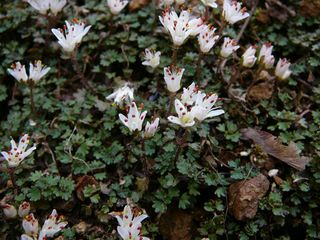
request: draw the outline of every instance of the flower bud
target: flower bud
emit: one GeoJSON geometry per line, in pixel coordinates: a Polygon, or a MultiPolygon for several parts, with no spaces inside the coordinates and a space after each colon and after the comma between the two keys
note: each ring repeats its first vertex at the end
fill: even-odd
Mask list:
{"type": "Polygon", "coordinates": [[[26,202],[24,202],[21,204],[20,205],[18,211],[19,216],[22,218],[23,218],[29,214],[30,210],[30,205],[29,203],[25,201],[26,202]]]}
{"type": "Polygon", "coordinates": [[[15,218],[17,215],[17,211],[16,209],[13,205],[5,204],[1,207],[3,208],[3,212],[6,217],[6,218],[11,219],[15,218]]]}
{"type": "Polygon", "coordinates": [[[33,214],[32,213],[24,217],[22,224],[24,230],[26,234],[30,236],[34,236],[34,235],[38,234],[39,226],[37,218],[36,220],[33,214]]]}

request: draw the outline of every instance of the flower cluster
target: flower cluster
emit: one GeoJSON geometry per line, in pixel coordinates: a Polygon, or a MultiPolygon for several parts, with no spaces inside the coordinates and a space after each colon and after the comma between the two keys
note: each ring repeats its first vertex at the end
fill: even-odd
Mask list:
{"type": "Polygon", "coordinates": [[[51,29],[52,32],[56,37],[58,39],[58,43],[60,44],[64,51],[69,52],[67,53],[73,52],[77,45],[81,43],[83,37],[87,34],[91,27],[91,25],[85,27],[85,24],[81,21],[75,18],[75,20],[74,18],[70,24],[68,21],[65,21],[66,24],[63,29],[51,29]]]}
{"type": "Polygon", "coordinates": [[[208,95],[197,90],[198,89],[193,82],[188,88],[184,88],[183,93],[181,96],[181,100],[177,99],[175,101],[175,109],[178,116],[169,116],[168,119],[171,122],[179,125],[185,128],[190,127],[194,125],[196,120],[200,122],[208,118],[219,116],[225,112],[221,109],[214,106],[218,98],[217,94],[210,94],[208,95]]]}
{"type": "Polygon", "coordinates": [[[224,20],[230,24],[233,24],[248,17],[249,17],[249,13],[247,13],[245,8],[241,8],[241,3],[238,2],[234,0],[224,0],[223,7],[223,14],[224,20]]]}
{"type": "Polygon", "coordinates": [[[31,6],[37,10],[42,14],[47,14],[49,11],[50,10],[52,14],[56,16],[63,8],[66,5],[67,1],[65,0],[26,0],[31,6]]]}
{"type": "Polygon", "coordinates": [[[8,204],[4,202],[0,201],[0,207],[2,207],[3,211],[4,214],[6,218],[11,219],[16,218],[18,213],[19,217],[23,218],[27,215],[29,214],[30,210],[30,203],[26,202],[21,203],[17,212],[16,208],[12,205],[8,204]]]}
{"type": "Polygon", "coordinates": [[[142,226],[141,222],[149,216],[145,214],[143,214],[136,216],[133,215],[130,205],[126,205],[122,213],[114,212],[110,213],[110,215],[115,216],[117,220],[119,225],[117,228],[117,230],[119,234],[123,240],[148,240],[150,239],[141,235],[142,226]]]}
{"type": "Polygon", "coordinates": [[[196,18],[190,15],[191,14],[187,11],[182,11],[178,17],[177,12],[173,11],[165,10],[159,18],[166,31],[170,33],[171,37],[172,40],[175,46],[180,46],[187,40],[189,36],[195,36],[199,34],[202,28],[203,24],[203,20],[200,18],[196,18]]]}
{"type": "Polygon", "coordinates": [[[27,147],[30,141],[30,138],[28,134],[24,134],[20,139],[18,145],[18,147],[16,143],[12,138],[11,143],[11,150],[8,152],[3,151],[1,153],[5,159],[8,163],[9,168],[14,168],[16,167],[28,156],[36,149],[36,146],[35,145],[27,150],[27,147]]]}
{"type": "MultiPolygon", "coordinates": [[[[274,66],[275,58],[272,54],[273,46],[269,43],[264,43],[260,49],[258,57],[255,56],[257,50],[257,46],[251,46],[246,50],[242,56],[242,65],[249,68],[253,67],[257,60],[262,67],[267,70],[273,68],[274,66]]],[[[289,68],[290,67],[290,63],[286,58],[282,59],[280,58],[276,66],[274,73],[276,77],[280,80],[283,80],[288,78],[291,74],[291,72],[289,68]]]]}
{"type": "Polygon", "coordinates": [[[60,231],[65,228],[65,227],[68,223],[64,221],[64,217],[58,215],[56,210],[54,209],[47,219],[45,221],[39,233],[39,223],[32,213],[25,216],[22,223],[23,228],[25,232],[25,234],[21,235],[21,240],[44,240],[48,238],[54,237],[54,235],[60,231]]]}
{"type": "Polygon", "coordinates": [[[11,69],[7,69],[7,70],[17,81],[28,82],[28,80],[34,82],[32,83],[36,83],[44,76],[49,72],[51,68],[49,67],[45,67],[40,60],[38,60],[33,63],[29,63],[29,77],[27,74],[26,69],[24,64],[23,66],[20,62],[16,62],[11,65],[11,69]]]}

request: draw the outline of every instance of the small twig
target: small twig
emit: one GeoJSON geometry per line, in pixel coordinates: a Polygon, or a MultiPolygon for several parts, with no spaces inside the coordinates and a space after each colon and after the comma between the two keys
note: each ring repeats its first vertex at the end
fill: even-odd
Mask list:
{"type": "Polygon", "coordinates": [[[254,3],[254,4],[250,12],[249,18],[248,16],[245,21],[240,30],[240,31],[235,39],[236,42],[238,43],[242,36],[250,21],[255,12],[257,7],[259,3],[259,0],[256,0],[254,3]]]}

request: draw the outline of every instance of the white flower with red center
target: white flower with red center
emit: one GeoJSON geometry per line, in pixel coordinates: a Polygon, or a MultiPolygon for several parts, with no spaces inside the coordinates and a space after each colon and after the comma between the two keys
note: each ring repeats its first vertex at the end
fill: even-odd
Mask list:
{"type": "Polygon", "coordinates": [[[25,201],[26,202],[24,202],[21,204],[20,205],[18,211],[19,216],[22,218],[23,218],[29,214],[30,210],[30,203],[25,201]]]}
{"type": "Polygon", "coordinates": [[[206,53],[208,53],[214,45],[220,36],[215,35],[215,32],[216,28],[211,27],[207,25],[203,25],[203,27],[199,35],[198,36],[198,44],[199,42],[201,52],[206,53]]]}
{"type": "Polygon", "coordinates": [[[179,16],[178,16],[176,12],[172,10],[172,11],[167,10],[162,13],[162,16],[159,16],[160,21],[164,27],[170,34],[173,42],[175,46],[180,46],[187,40],[189,36],[196,36],[201,31],[203,23],[203,20],[200,18],[196,18],[190,15],[191,14],[187,11],[182,11],[179,16]]]}
{"type": "Polygon", "coordinates": [[[16,80],[20,82],[20,81],[27,82],[28,78],[28,76],[26,72],[25,65],[23,65],[19,62],[16,62],[11,65],[11,69],[7,69],[7,70],[16,80]]]}
{"type": "Polygon", "coordinates": [[[147,113],[147,111],[144,111],[141,115],[141,113],[138,109],[135,102],[133,101],[130,106],[129,111],[127,117],[122,114],[119,114],[119,118],[124,125],[129,128],[130,131],[132,132],[136,130],[141,131],[143,122],[147,113]]]}
{"type": "Polygon", "coordinates": [[[198,88],[195,84],[194,82],[187,88],[183,88],[183,92],[181,96],[181,101],[183,104],[188,106],[193,104],[195,100],[195,96],[198,90],[198,88]]]}
{"type": "Polygon", "coordinates": [[[66,24],[63,29],[51,29],[51,30],[58,40],[58,42],[62,47],[64,51],[68,52],[72,52],[82,40],[83,37],[87,34],[91,27],[90,25],[86,27],[85,28],[85,24],[77,19],[73,19],[71,23],[67,21],[65,22],[66,24]]]}
{"type": "Polygon", "coordinates": [[[6,218],[11,219],[15,218],[17,216],[17,212],[16,208],[12,205],[8,204],[1,204],[1,206],[3,210],[3,212],[6,218]]]}
{"type": "Polygon", "coordinates": [[[159,118],[157,118],[152,122],[150,124],[148,120],[145,127],[144,137],[146,138],[150,138],[154,136],[156,131],[157,131],[159,124],[159,118]]]}
{"type": "Polygon", "coordinates": [[[208,95],[204,94],[199,91],[196,97],[195,104],[192,108],[191,111],[194,118],[201,122],[207,118],[210,118],[224,114],[224,110],[214,106],[218,98],[219,97],[215,94],[208,95]]]}
{"type": "Polygon", "coordinates": [[[222,57],[227,58],[239,48],[241,46],[238,46],[236,41],[233,39],[231,39],[227,37],[225,37],[224,40],[224,42],[221,49],[220,54],[222,57]]]}
{"type": "Polygon", "coordinates": [[[112,98],[115,104],[122,106],[123,102],[130,104],[131,102],[134,98],[134,89],[130,87],[128,83],[124,83],[126,84],[122,87],[118,89],[108,96],[105,98],[108,100],[112,100],[112,98]]]}
{"type": "Polygon", "coordinates": [[[231,24],[233,24],[248,17],[249,17],[249,13],[246,12],[246,8],[241,8],[241,3],[238,2],[234,0],[224,0],[223,8],[223,12],[222,14],[225,20],[226,21],[231,24]]]}
{"type": "Polygon", "coordinates": [[[150,67],[155,68],[160,64],[160,60],[161,52],[159,51],[156,52],[147,48],[146,47],[144,57],[145,61],[141,63],[146,66],[152,66],[150,67]]]}
{"type": "Polygon", "coordinates": [[[49,72],[51,68],[49,67],[45,67],[40,60],[36,60],[34,64],[32,63],[30,63],[29,68],[29,80],[31,80],[36,83],[37,82],[45,75],[49,72]]]}
{"type": "Polygon", "coordinates": [[[289,68],[291,64],[288,60],[284,58],[285,59],[279,59],[278,63],[277,63],[275,71],[275,75],[281,80],[285,80],[286,79],[290,76],[292,72],[289,68]]]}
{"type": "Polygon", "coordinates": [[[255,63],[257,59],[255,56],[256,52],[256,46],[250,46],[244,53],[242,56],[242,65],[245,67],[251,68],[255,63]]]}
{"type": "Polygon", "coordinates": [[[167,87],[168,90],[173,93],[177,92],[180,88],[181,82],[182,77],[185,69],[183,67],[182,69],[178,67],[174,66],[169,66],[171,67],[165,67],[164,70],[164,79],[166,83],[167,87]]]}
{"type": "Polygon", "coordinates": [[[37,235],[38,237],[39,225],[38,220],[36,219],[32,213],[24,217],[22,224],[24,230],[26,235],[27,235],[36,239],[37,235]]]}
{"type": "Polygon", "coordinates": [[[263,64],[266,69],[269,69],[273,67],[275,59],[273,55],[272,54],[273,47],[270,43],[267,43],[263,44],[260,50],[258,58],[259,62],[263,64]]]}
{"type": "Polygon", "coordinates": [[[9,168],[13,168],[16,167],[28,156],[36,149],[36,146],[35,145],[27,150],[27,147],[30,141],[30,138],[28,134],[24,134],[20,139],[18,146],[17,145],[16,143],[12,138],[11,143],[11,150],[8,152],[3,151],[1,153],[5,159],[8,163],[9,168]]]}
{"type": "Polygon", "coordinates": [[[126,5],[127,5],[129,1],[125,0],[107,0],[107,4],[110,10],[113,15],[118,15],[126,5]]]}
{"type": "Polygon", "coordinates": [[[178,115],[178,117],[174,116],[170,116],[169,115],[168,120],[173,123],[181,126],[185,128],[193,126],[195,124],[194,117],[192,112],[188,111],[187,107],[185,107],[177,98],[175,101],[175,108],[176,112],[178,115]]]}
{"type": "Polygon", "coordinates": [[[201,0],[202,3],[206,6],[213,8],[217,8],[218,6],[216,2],[216,0],[201,0]]]}
{"type": "Polygon", "coordinates": [[[65,220],[64,222],[64,218],[61,214],[60,216],[58,215],[56,210],[54,209],[44,223],[40,231],[39,236],[39,240],[50,238],[60,231],[63,230],[68,223],[65,220]]]}

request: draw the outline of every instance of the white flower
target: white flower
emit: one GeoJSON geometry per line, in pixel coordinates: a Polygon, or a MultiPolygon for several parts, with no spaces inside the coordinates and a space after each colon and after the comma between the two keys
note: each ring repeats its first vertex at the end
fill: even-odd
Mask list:
{"type": "Polygon", "coordinates": [[[275,71],[275,75],[280,79],[282,80],[286,79],[291,75],[292,71],[289,70],[290,64],[290,63],[287,59],[283,58],[285,59],[279,59],[278,63],[277,63],[275,71]]]}
{"type": "Polygon", "coordinates": [[[212,8],[217,8],[218,6],[216,2],[216,0],[201,0],[202,3],[206,6],[208,6],[212,8]]]}
{"type": "Polygon", "coordinates": [[[194,36],[198,34],[201,30],[203,22],[204,21],[200,18],[196,18],[192,17],[188,11],[182,11],[178,17],[177,13],[174,11],[169,11],[167,10],[163,12],[162,16],[159,16],[160,21],[164,27],[170,34],[173,42],[175,46],[180,46],[186,41],[189,36],[194,36]]]}
{"type": "Polygon", "coordinates": [[[192,113],[193,112],[188,111],[186,107],[177,99],[175,101],[175,108],[176,112],[178,115],[178,117],[173,116],[169,116],[168,119],[171,122],[179,125],[185,128],[193,126],[195,124],[194,117],[192,113]]]}
{"type": "Polygon", "coordinates": [[[25,232],[28,236],[34,237],[38,235],[39,228],[39,224],[37,219],[36,219],[32,213],[24,217],[22,224],[23,228],[25,232]]]}
{"type": "Polygon", "coordinates": [[[279,171],[278,169],[271,169],[268,173],[269,177],[273,177],[277,176],[277,175],[279,171]]]}
{"type": "Polygon", "coordinates": [[[114,99],[114,102],[118,105],[122,105],[123,101],[128,102],[126,103],[131,103],[134,97],[134,89],[129,87],[128,83],[127,82],[124,86],[118,89],[108,96],[106,98],[107,100],[111,100],[114,99]]]}
{"type": "Polygon", "coordinates": [[[50,9],[52,13],[56,16],[63,8],[66,5],[67,1],[65,0],[50,0],[50,9]]]}
{"type": "Polygon", "coordinates": [[[164,70],[164,79],[167,85],[167,89],[171,92],[175,93],[176,92],[180,89],[180,85],[182,77],[183,74],[185,69],[183,67],[182,69],[174,66],[169,66],[171,67],[165,67],[164,70]]]}
{"type": "Polygon", "coordinates": [[[36,238],[31,237],[26,234],[25,234],[21,235],[21,236],[20,240],[35,240],[36,238]]]}
{"type": "Polygon", "coordinates": [[[156,118],[153,122],[149,123],[149,121],[147,121],[145,128],[144,136],[145,138],[149,138],[154,136],[156,131],[157,131],[159,123],[159,118],[156,118]]]}
{"type": "Polygon", "coordinates": [[[35,83],[39,81],[42,77],[48,73],[51,68],[49,67],[44,67],[44,66],[40,60],[36,61],[34,62],[36,63],[30,63],[29,68],[29,80],[33,80],[35,83]]]}
{"type": "Polygon", "coordinates": [[[248,17],[249,17],[249,13],[247,13],[245,8],[241,8],[241,3],[240,3],[235,0],[224,0],[223,8],[223,12],[222,14],[224,18],[228,23],[233,24],[248,17]]]}
{"type": "Polygon", "coordinates": [[[187,88],[183,88],[183,92],[181,96],[181,102],[186,105],[192,105],[194,103],[195,99],[194,96],[195,98],[195,93],[196,93],[198,88],[195,84],[194,82],[187,88]]]}
{"type": "Polygon", "coordinates": [[[27,73],[26,72],[25,65],[21,65],[21,63],[20,62],[16,62],[11,65],[11,69],[7,69],[7,70],[16,80],[20,82],[21,81],[26,82],[28,79],[27,73]]]}
{"type": "Polygon", "coordinates": [[[221,109],[214,107],[216,108],[213,107],[216,102],[218,98],[219,97],[215,94],[209,95],[211,96],[206,96],[206,94],[202,93],[199,91],[197,94],[195,102],[195,106],[193,106],[191,110],[192,114],[195,118],[201,122],[202,121],[207,118],[218,116],[224,113],[225,112],[221,109]]]}
{"type": "Polygon", "coordinates": [[[123,124],[127,127],[128,127],[131,132],[136,130],[141,131],[143,122],[147,113],[147,111],[145,111],[141,114],[138,110],[135,102],[132,102],[130,106],[130,108],[127,116],[126,118],[123,114],[119,114],[119,117],[123,124]]]}
{"type": "Polygon", "coordinates": [[[8,152],[0,152],[8,163],[9,168],[13,168],[16,167],[28,156],[36,149],[36,146],[35,145],[26,151],[26,149],[29,143],[30,139],[29,135],[28,134],[24,134],[20,139],[18,146],[17,146],[15,141],[12,138],[11,143],[11,150],[8,152]]]}
{"type": "Polygon", "coordinates": [[[47,13],[50,9],[52,13],[56,16],[58,12],[60,12],[62,9],[66,4],[66,0],[26,0],[31,6],[37,10],[42,14],[47,14],[47,13]]]}
{"type": "Polygon", "coordinates": [[[50,8],[50,0],[27,0],[27,1],[31,6],[37,10],[42,14],[47,14],[47,12],[50,8]]]}
{"type": "Polygon", "coordinates": [[[145,50],[145,61],[141,63],[146,66],[152,66],[150,67],[155,68],[160,64],[160,60],[161,52],[159,51],[156,52],[147,48],[145,50]]]}
{"type": "Polygon", "coordinates": [[[127,5],[129,1],[125,0],[107,0],[107,3],[110,10],[112,14],[116,15],[120,13],[123,8],[127,5]]]}
{"type": "Polygon", "coordinates": [[[233,39],[231,39],[227,37],[225,37],[224,40],[224,42],[221,49],[220,54],[222,57],[226,58],[228,57],[240,47],[241,46],[238,46],[236,41],[233,39]]]}
{"type": "Polygon", "coordinates": [[[30,210],[30,203],[25,201],[21,204],[20,205],[18,211],[19,216],[22,218],[23,218],[29,214],[30,210]]]}
{"type": "Polygon", "coordinates": [[[204,25],[199,35],[198,36],[198,40],[200,47],[201,52],[206,53],[208,53],[214,45],[219,37],[220,36],[215,36],[214,31],[215,33],[216,28],[209,27],[208,25],[204,25]]]}
{"type": "Polygon", "coordinates": [[[255,56],[256,51],[256,47],[254,46],[250,46],[244,53],[242,56],[242,65],[245,67],[251,68],[255,63],[257,58],[255,56]]]}
{"type": "Polygon", "coordinates": [[[70,24],[67,20],[64,29],[65,30],[59,29],[51,29],[51,30],[58,40],[58,42],[66,52],[72,52],[75,48],[82,40],[82,39],[88,32],[91,27],[91,25],[90,25],[86,27],[84,23],[74,18],[70,24]]]}
{"type": "Polygon", "coordinates": [[[40,231],[39,236],[39,240],[50,238],[60,231],[65,228],[65,227],[68,223],[65,221],[63,221],[63,216],[58,216],[57,211],[54,209],[44,223],[40,231]]]}
{"type": "Polygon", "coordinates": [[[266,69],[269,69],[273,67],[275,59],[273,55],[272,56],[272,52],[273,46],[269,43],[265,43],[261,48],[259,53],[258,60],[263,64],[266,69]]]}
{"type": "Polygon", "coordinates": [[[3,208],[3,212],[6,218],[11,219],[16,217],[17,216],[17,212],[16,208],[12,205],[8,204],[4,204],[0,206],[3,208]]]}
{"type": "Polygon", "coordinates": [[[133,225],[137,225],[141,224],[142,221],[148,217],[148,215],[144,214],[142,214],[138,216],[135,217],[133,214],[131,209],[129,205],[126,205],[121,215],[123,216],[121,217],[120,218],[119,214],[114,212],[110,213],[110,215],[116,217],[117,221],[118,221],[119,227],[124,228],[129,228],[133,225]]]}
{"type": "Polygon", "coordinates": [[[149,238],[141,236],[141,227],[142,227],[141,223],[136,223],[138,224],[132,224],[132,226],[128,228],[126,227],[122,227],[118,226],[117,229],[117,230],[119,234],[123,240],[150,240],[149,238]]]}

